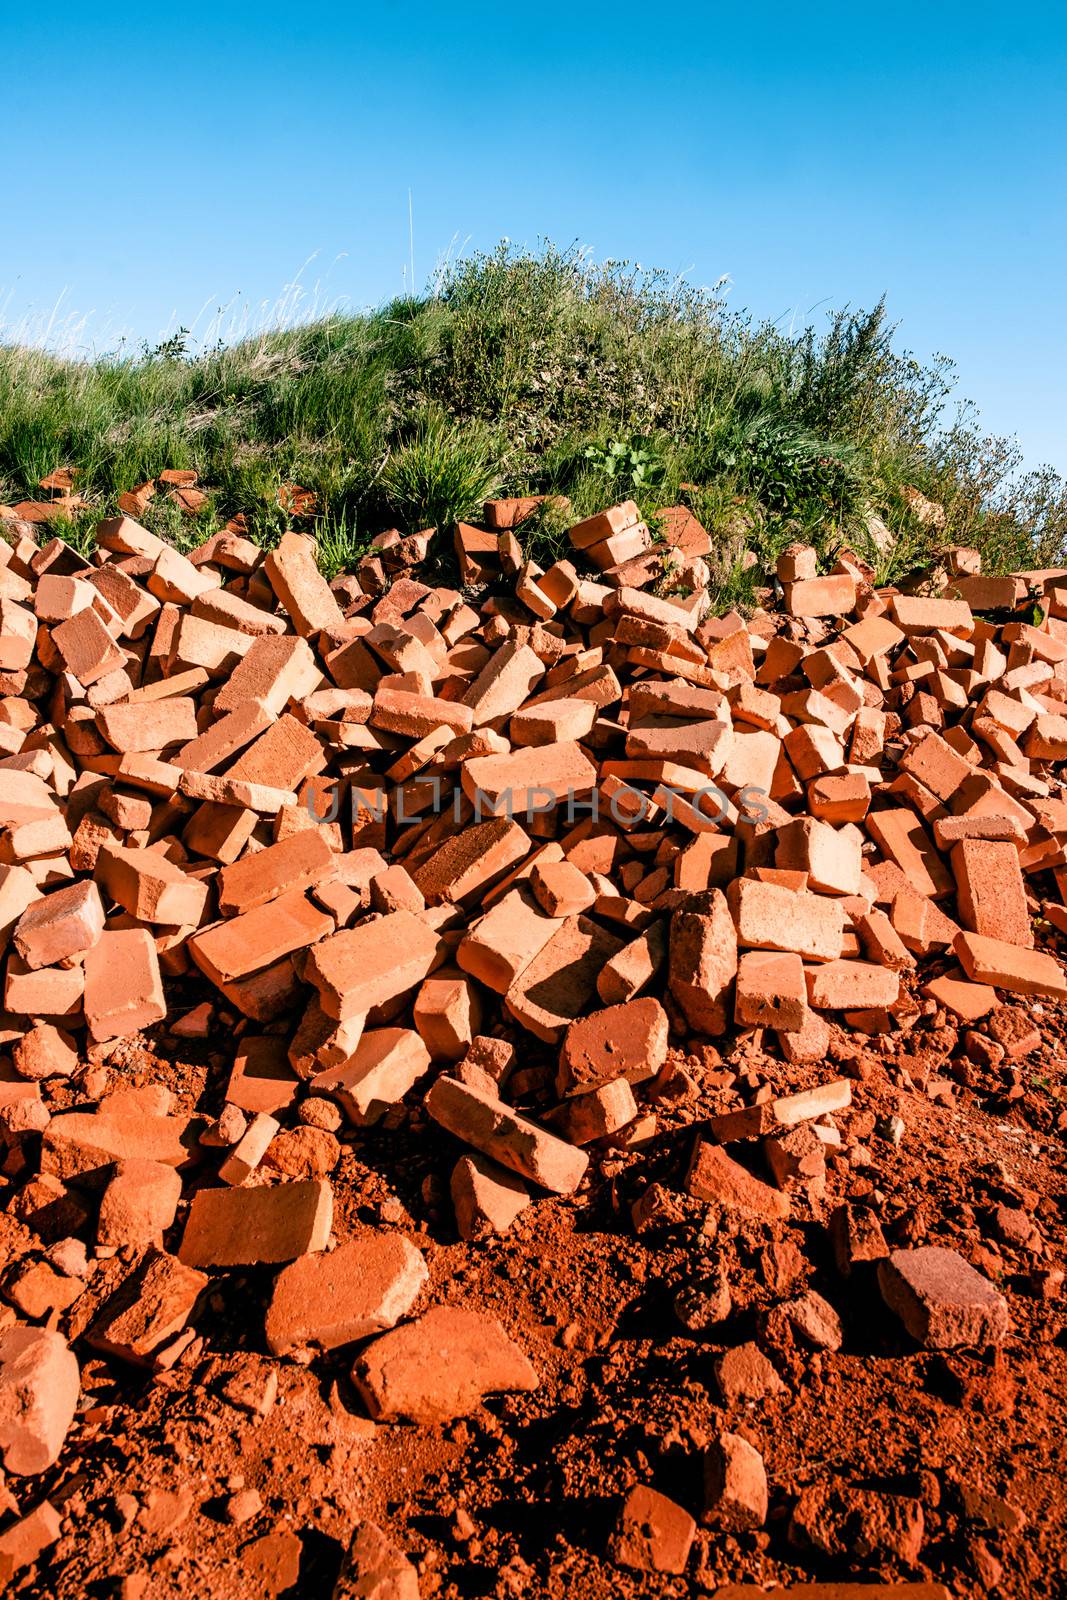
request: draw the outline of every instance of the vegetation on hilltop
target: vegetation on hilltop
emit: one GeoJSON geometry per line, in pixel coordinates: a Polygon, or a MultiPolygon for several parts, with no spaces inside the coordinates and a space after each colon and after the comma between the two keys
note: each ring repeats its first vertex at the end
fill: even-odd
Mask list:
{"type": "MultiPolygon", "coordinates": [[[[943,544],[977,545],[988,571],[1060,563],[1067,547],[1067,487],[1051,469],[1023,472],[1015,443],[983,435],[970,408],[950,406],[954,373],[946,359],[924,366],[896,348],[885,308],[834,313],[822,331],[787,332],[728,311],[716,294],[622,264],[593,265],[575,250],[514,251],[505,246],[451,266],[422,298],[396,300],[375,311],[270,331],[228,347],[190,355],[181,336],[139,356],[75,362],[21,346],[0,346],[0,502],[39,496],[38,481],[61,464],[78,468],[77,487],[93,508],[68,534],[84,544],[96,519],[114,511],[118,495],[170,468],[195,468],[211,495],[192,519],[161,496],[143,513],[145,523],[188,547],[236,512],[245,512],[253,538],[268,544],[286,524],[278,489],[294,482],[317,495],[320,545],[331,575],[353,562],[376,532],[476,518],[484,498],[495,492],[565,494],[580,517],[622,498],[635,498],[646,515],[683,497],[714,535],[720,600],[742,599],[754,578],[741,561],[746,547],[768,562],[793,538],[814,542],[827,557],[844,542],[869,556],[887,581],[924,562],[943,544]],[[921,523],[901,491],[912,486],[945,508],[944,529],[921,523]],[[869,529],[876,516],[890,531],[873,543],[869,529]]],[[[542,561],[564,547],[560,514],[550,509],[523,537],[542,561]]]]}

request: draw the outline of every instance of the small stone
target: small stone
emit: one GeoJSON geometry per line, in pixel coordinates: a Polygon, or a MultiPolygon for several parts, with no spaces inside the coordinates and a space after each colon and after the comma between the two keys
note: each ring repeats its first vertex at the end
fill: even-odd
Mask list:
{"type": "Polygon", "coordinates": [[[710,1276],[695,1283],[686,1285],[677,1292],[674,1299],[674,1311],[682,1325],[694,1333],[703,1332],[725,1321],[731,1313],[732,1299],[727,1275],[720,1269],[710,1276]]]}
{"type": "Polygon", "coordinates": [[[227,1497],[223,1508],[227,1521],[234,1525],[240,1525],[255,1518],[263,1508],[263,1500],[255,1488],[246,1488],[227,1497]]]}

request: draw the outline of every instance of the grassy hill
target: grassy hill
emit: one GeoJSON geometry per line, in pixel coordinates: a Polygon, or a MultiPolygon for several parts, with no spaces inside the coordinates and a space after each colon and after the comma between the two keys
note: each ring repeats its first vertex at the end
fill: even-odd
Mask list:
{"type": "MultiPolygon", "coordinates": [[[[210,499],[194,518],[160,496],[141,519],[183,546],[196,543],[234,513],[245,512],[253,537],[268,544],[288,521],[278,502],[280,485],[293,482],[317,495],[320,559],[331,576],[354,560],[374,534],[394,524],[408,530],[476,517],[482,501],[495,491],[565,493],[579,516],[630,496],[648,513],[684,497],[717,538],[716,581],[721,602],[743,598],[754,577],[741,558],[747,548],[767,562],[792,538],[810,539],[827,555],[844,542],[872,558],[885,582],[920,564],[945,543],[977,545],[989,570],[1060,563],[1067,546],[1067,488],[1050,468],[1023,473],[1012,441],[983,437],[969,408],[952,405],[952,364],[923,365],[896,349],[884,306],[834,314],[823,327],[794,334],[729,313],[715,296],[623,265],[591,266],[575,252],[518,253],[502,248],[458,263],[424,298],[394,301],[365,316],[336,316],[191,356],[180,337],[139,357],[73,362],[21,347],[0,347],[0,503],[40,496],[39,480],[61,465],[79,469],[75,485],[92,507],[60,532],[84,546],[98,517],[114,511],[118,495],[170,468],[195,468],[210,499]],[[943,529],[919,520],[903,490],[915,487],[946,511],[943,529]]],[[[550,510],[523,538],[541,560],[563,546],[559,514],[550,510]]]]}

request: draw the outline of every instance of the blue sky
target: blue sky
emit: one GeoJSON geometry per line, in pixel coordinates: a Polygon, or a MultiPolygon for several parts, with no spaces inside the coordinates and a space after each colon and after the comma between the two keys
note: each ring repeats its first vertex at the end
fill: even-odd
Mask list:
{"type": "Polygon", "coordinates": [[[5,243],[0,259],[0,330],[88,348],[155,339],[182,322],[207,332],[220,306],[224,330],[257,323],[274,305],[375,304],[409,284],[408,190],[412,190],[416,282],[448,251],[544,238],[680,272],[699,285],[730,275],[730,304],[786,323],[821,319],[831,305],[867,306],[885,291],[901,344],[925,357],[939,350],[957,361],[960,394],[976,400],[989,430],[1017,434],[1029,465],[1048,460],[1067,472],[1067,9],[1061,4],[750,4],[507,5],[506,0],[366,5],[188,4],[178,12],[102,1],[92,7],[57,2],[47,8],[3,6],[5,243]]]}

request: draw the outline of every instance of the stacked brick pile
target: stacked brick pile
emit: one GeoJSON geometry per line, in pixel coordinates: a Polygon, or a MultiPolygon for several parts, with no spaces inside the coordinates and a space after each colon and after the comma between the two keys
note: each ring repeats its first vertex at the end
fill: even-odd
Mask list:
{"type": "MultiPolygon", "coordinates": [[[[455,1140],[450,1193],[462,1238],[502,1233],[537,1195],[574,1196],[605,1155],[652,1149],[670,1047],[747,1030],[799,1074],[793,1093],[748,1093],[697,1129],[679,1188],[722,1211],[780,1220],[809,1203],[851,1086],[829,1063],[832,1025],[878,1039],[939,1008],[968,1027],[1013,997],[1067,998],[1063,968],[1034,941],[1034,914],[1067,933],[1067,813],[1058,773],[1067,752],[1067,582],[1060,572],[985,578],[964,551],[937,595],[875,591],[870,570],[848,555],[819,577],[813,550],[795,546],[780,559],[781,607],[749,618],[707,616],[707,534],[681,507],[664,512],[659,542],[627,502],[571,528],[572,557],[543,571],[523,556],[520,522],[531,502],[491,502],[482,529],[459,527],[455,550],[469,593],[421,581],[434,534],[383,535],[356,575],[325,583],[310,538],[288,532],[270,554],[230,531],[183,557],[127,516],[103,522],[93,560],[8,524],[14,543],[0,545],[0,956],[3,968],[0,1104],[10,1218],[27,1233],[0,1310],[0,1445],[8,1473],[37,1475],[57,1460],[79,1396],[78,1349],[163,1372],[189,1350],[213,1276],[258,1265],[277,1269],[262,1339],[276,1357],[356,1346],[352,1376],[371,1417],[431,1423],[464,1415],[488,1392],[535,1388],[539,1374],[497,1321],[458,1306],[415,1307],[428,1278],[421,1251],[395,1230],[335,1237],[331,1177],[345,1130],[401,1120],[416,1103],[455,1140]],[[123,1083],[123,1050],[144,1031],[195,1040],[230,1030],[233,1066],[221,1101],[190,1109],[160,1084],[123,1083]],[[109,1266],[107,1296],[82,1294],[93,1264],[109,1266]]],[[[881,1292],[915,1338],[940,1346],[1005,1336],[1005,1300],[952,1251],[914,1249],[883,1261],[881,1292]]],[[[726,1434],[709,1466],[709,1499],[754,1527],[766,1512],[766,1485],[745,1441],[726,1434]]],[[[666,1517],[665,1540],[684,1544],[674,1511],[640,1504],[623,1516],[620,1549],[666,1517]]],[[[835,1247],[845,1262],[879,1252],[861,1213],[836,1218],[835,1247]]],[[[7,1534],[15,1566],[48,1544],[48,1503],[7,1534]]],[[[833,1308],[795,1302],[782,1312],[833,1341],[833,1308]]],[[[663,1198],[655,1187],[634,1214],[638,1229],[663,1198]]]]}

